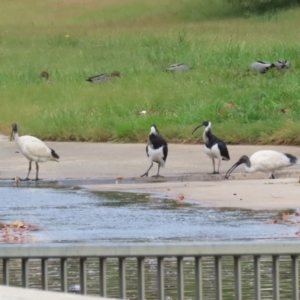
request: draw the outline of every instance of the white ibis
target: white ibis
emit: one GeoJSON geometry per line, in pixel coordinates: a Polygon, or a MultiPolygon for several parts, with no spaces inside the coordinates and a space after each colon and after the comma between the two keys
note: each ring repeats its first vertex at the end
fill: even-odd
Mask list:
{"type": "Polygon", "coordinates": [[[272,63],[263,61],[257,61],[253,62],[250,66],[250,70],[256,71],[260,73],[265,73],[270,69],[275,67],[276,66],[272,63]]]}
{"type": "Polygon", "coordinates": [[[233,170],[241,164],[245,164],[246,172],[252,173],[257,172],[263,172],[269,174],[269,179],[275,179],[274,173],[276,170],[280,170],[286,167],[288,167],[297,163],[298,159],[293,155],[272,150],[261,150],[256,152],[249,158],[248,156],[244,155],[230,168],[226,174],[225,179],[228,179],[233,170]]]}
{"type": "Polygon", "coordinates": [[[219,171],[221,160],[225,160],[226,161],[230,160],[230,158],[228,150],[226,145],[222,140],[215,136],[211,133],[211,122],[209,121],[205,121],[195,128],[192,134],[199,128],[205,125],[205,129],[203,133],[203,139],[205,152],[208,156],[208,157],[212,159],[213,167],[213,173],[211,174],[219,174],[219,171]],[[215,167],[215,159],[218,159],[218,169],[216,172],[215,167]]]}
{"type": "Polygon", "coordinates": [[[110,74],[106,73],[99,74],[92,76],[89,77],[85,80],[94,83],[106,81],[108,81],[116,77],[120,77],[120,72],[118,71],[114,71],[110,74]]]}
{"type": "Polygon", "coordinates": [[[25,180],[29,180],[29,173],[30,175],[32,161],[36,162],[36,179],[34,180],[39,180],[38,175],[39,167],[38,162],[53,161],[57,161],[58,163],[59,158],[58,154],[54,150],[50,148],[43,142],[39,139],[35,137],[26,135],[18,137],[20,136],[18,134],[17,123],[12,124],[11,141],[13,136],[20,151],[29,161],[29,168],[27,176],[25,180]]]}
{"type": "Polygon", "coordinates": [[[166,71],[181,72],[187,71],[191,69],[190,68],[187,64],[181,63],[175,63],[177,64],[173,64],[166,68],[166,71]]]}
{"type": "Polygon", "coordinates": [[[156,126],[157,125],[151,125],[148,141],[148,143],[146,147],[146,151],[147,155],[150,159],[151,164],[147,171],[142,175],[141,176],[141,177],[148,176],[149,171],[152,167],[154,162],[158,164],[158,170],[156,175],[152,176],[157,178],[160,177],[164,177],[159,175],[159,173],[160,167],[164,167],[167,158],[168,152],[168,146],[166,141],[163,137],[159,132],[156,126]]]}

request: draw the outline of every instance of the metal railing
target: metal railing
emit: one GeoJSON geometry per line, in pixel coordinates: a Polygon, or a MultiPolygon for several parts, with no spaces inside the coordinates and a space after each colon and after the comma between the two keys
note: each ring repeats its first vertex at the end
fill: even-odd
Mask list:
{"type": "Polygon", "coordinates": [[[152,299],[165,299],[166,284],[165,277],[168,272],[168,268],[172,269],[177,282],[172,289],[176,289],[176,299],[186,299],[185,290],[185,263],[191,265],[193,270],[188,274],[193,276],[193,282],[194,290],[188,298],[203,299],[209,299],[204,296],[203,283],[206,276],[210,276],[211,291],[215,294],[210,298],[219,300],[224,299],[262,299],[261,274],[262,270],[269,277],[271,282],[268,287],[274,299],[282,299],[280,293],[282,292],[281,281],[283,274],[288,277],[287,292],[290,296],[283,299],[299,300],[299,266],[300,242],[262,242],[202,243],[154,244],[93,244],[85,245],[55,244],[34,246],[30,245],[0,245],[0,259],[2,259],[2,279],[4,285],[10,285],[11,266],[16,269],[15,261],[20,260],[19,266],[20,270],[21,286],[29,288],[29,261],[35,260],[35,270],[37,270],[36,262],[40,265],[41,289],[48,290],[49,280],[49,262],[54,259],[59,261],[59,267],[54,268],[60,281],[60,291],[68,292],[68,268],[71,261],[77,259],[78,263],[79,283],[79,290],[81,294],[87,294],[88,280],[88,273],[87,260],[92,259],[93,267],[98,261],[99,282],[99,296],[107,296],[107,261],[113,257],[117,262],[114,267],[117,271],[118,297],[122,299],[128,298],[126,285],[128,281],[127,262],[132,259],[136,260],[137,293],[128,299],[146,299],[145,292],[147,288],[147,282],[145,285],[145,265],[152,264],[155,260],[155,278],[151,282],[155,295],[152,299]],[[226,275],[232,282],[232,298],[224,295],[223,285],[225,278],[223,268],[224,264],[231,271],[227,271],[226,275]],[[246,288],[252,296],[243,296],[243,277],[245,272],[248,268],[252,283],[246,288]],[[287,266],[283,271],[280,267],[282,257],[289,257],[287,266]],[[260,267],[262,260],[270,262],[268,269],[260,267]],[[211,263],[203,269],[206,257],[211,257],[211,263]],[[232,259],[232,264],[228,263],[228,257],[232,259]],[[174,265],[166,264],[170,261],[174,261],[174,265]]]}

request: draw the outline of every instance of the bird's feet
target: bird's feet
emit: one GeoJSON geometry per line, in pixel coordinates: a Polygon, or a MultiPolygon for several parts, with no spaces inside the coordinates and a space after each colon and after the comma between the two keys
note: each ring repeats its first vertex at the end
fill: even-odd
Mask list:
{"type": "Polygon", "coordinates": [[[156,174],[158,175],[154,175],[151,177],[158,178],[161,177],[159,178],[163,178],[165,177],[160,175],[156,174]]]}
{"type": "Polygon", "coordinates": [[[148,172],[145,173],[140,176],[141,177],[148,177],[148,172]]]}
{"type": "Polygon", "coordinates": [[[27,177],[28,178],[22,179],[20,177],[20,181],[27,181],[31,180],[27,177]]]}
{"type": "Polygon", "coordinates": [[[44,179],[36,178],[35,181],[39,181],[44,179]]]}
{"type": "Polygon", "coordinates": [[[211,173],[207,173],[210,174],[219,174],[221,173],[215,171],[211,173]]]}

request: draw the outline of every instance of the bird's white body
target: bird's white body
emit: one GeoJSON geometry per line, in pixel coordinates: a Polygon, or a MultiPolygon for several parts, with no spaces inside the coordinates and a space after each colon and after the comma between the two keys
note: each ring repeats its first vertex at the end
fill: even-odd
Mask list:
{"type": "Polygon", "coordinates": [[[148,145],[148,153],[150,161],[152,161],[160,164],[160,167],[164,167],[165,166],[165,162],[163,158],[164,156],[163,151],[163,147],[157,148],[159,149],[155,149],[150,145],[148,145]]]}
{"type": "Polygon", "coordinates": [[[285,154],[277,151],[271,150],[263,150],[255,152],[250,158],[251,167],[246,166],[246,172],[252,173],[255,172],[262,172],[270,174],[277,170],[281,170],[286,167],[288,167],[294,164],[290,160],[285,154]]]}
{"type": "Polygon", "coordinates": [[[58,161],[58,159],[52,156],[51,151],[51,149],[43,142],[37,138],[32,136],[26,135],[19,137],[17,132],[16,134],[15,132],[14,137],[16,144],[23,155],[30,161],[38,162],[53,161],[58,161]]]}
{"type": "Polygon", "coordinates": [[[213,145],[211,148],[208,148],[204,143],[204,152],[209,158],[214,159],[219,159],[219,161],[223,159],[222,158],[218,145],[218,144],[213,145]]]}
{"type": "Polygon", "coordinates": [[[266,71],[274,66],[272,63],[263,61],[257,61],[253,62],[250,66],[250,69],[254,71],[256,71],[260,73],[265,73],[266,71]]]}
{"type": "Polygon", "coordinates": [[[17,123],[12,123],[11,141],[13,136],[15,141],[15,142],[20,151],[29,161],[29,167],[27,176],[25,180],[29,180],[29,176],[31,169],[32,162],[35,162],[36,166],[36,176],[35,181],[40,180],[38,176],[39,171],[39,167],[38,163],[48,161],[59,161],[59,157],[57,153],[52,149],[47,146],[44,142],[35,137],[26,135],[19,137],[18,132],[17,123]]]}

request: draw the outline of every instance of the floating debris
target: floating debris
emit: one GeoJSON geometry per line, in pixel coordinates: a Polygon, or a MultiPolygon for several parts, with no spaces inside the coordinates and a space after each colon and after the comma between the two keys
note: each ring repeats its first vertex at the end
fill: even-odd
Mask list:
{"type": "Polygon", "coordinates": [[[18,176],[15,176],[14,180],[14,184],[15,186],[19,186],[19,184],[21,180],[18,176]]]}

